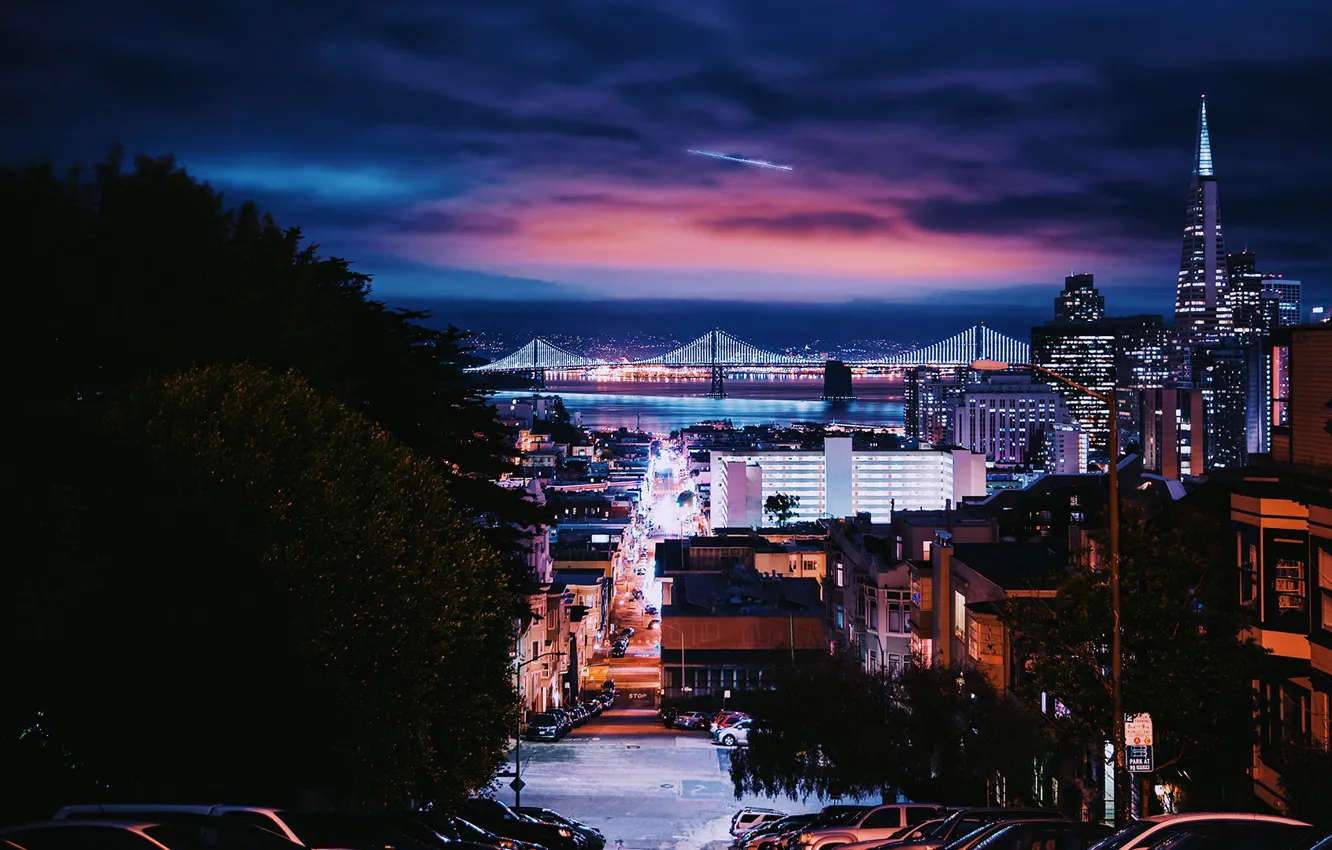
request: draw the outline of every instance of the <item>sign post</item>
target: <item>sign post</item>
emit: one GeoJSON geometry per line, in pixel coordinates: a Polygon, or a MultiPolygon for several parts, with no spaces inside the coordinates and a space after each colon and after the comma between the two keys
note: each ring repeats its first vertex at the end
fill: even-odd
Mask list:
{"type": "Polygon", "coordinates": [[[1154,739],[1152,719],[1148,713],[1134,715],[1126,715],[1124,728],[1125,758],[1127,770],[1132,773],[1149,773],[1154,771],[1154,739]]]}

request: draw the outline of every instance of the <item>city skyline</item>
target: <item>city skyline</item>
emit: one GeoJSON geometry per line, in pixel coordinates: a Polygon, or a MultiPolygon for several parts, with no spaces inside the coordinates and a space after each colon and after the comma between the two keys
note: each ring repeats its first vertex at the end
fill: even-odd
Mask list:
{"type": "Polygon", "coordinates": [[[1265,270],[1303,282],[1306,306],[1332,299],[1332,213],[1322,200],[1332,188],[1332,165],[1322,155],[1330,117],[1311,105],[1332,80],[1324,49],[1332,15],[1321,3],[1294,3],[1257,15],[1255,4],[1223,4],[1201,19],[1180,3],[1051,12],[1038,3],[965,4],[965,14],[862,4],[826,16],[794,3],[746,13],[735,7],[641,3],[606,14],[582,2],[544,3],[488,3],[447,14],[410,1],[390,9],[349,4],[279,12],[235,3],[225,11],[182,9],[143,13],[113,4],[76,3],[79,14],[36,7],[5,15],[0,36],[15,46],[0,97],[21,130],[0,143],[4,158],[92,163],[117,141],[130,153],[168,154],[237,201],[252,198],[330,253],[351,258],[391,303],[428,304],[445,320],[455,306],[499,324],[513,302],[540,302],[546,321],[570,321],[598,300],[652,305],[663,300],[736,312],[763,302],[815,305],[826,316],[873,313],[929,339],[986,318],[1008,333],[1050,318],[1049,301],[1067,273],[1094,273],[1110,314],[1171,313],[1179,267],[1179,212],[1194,163],[1198,96],[1207,93],[1211,143],[1225,187],[1227,248],[1258,252],[1265,270]],[[790,165],[790,172],[692,155],[690,149],[743,153],[744,159],[790,165]],[[976,314],[942,316],[920,308],[950,294],[976,314]]]}

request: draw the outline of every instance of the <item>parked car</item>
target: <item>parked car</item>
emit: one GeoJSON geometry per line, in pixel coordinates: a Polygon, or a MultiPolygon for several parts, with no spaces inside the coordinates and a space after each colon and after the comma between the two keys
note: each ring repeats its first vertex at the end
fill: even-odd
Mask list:
{"type": "Polygon", "coordinates": [[[472,847],[489,847],[495,850],[545,850],[543,846],[497,835],[462,818],[434,813],[423,814],[427,824],[452,847],[458,847],[462,850],[472,847]]]}
{"type": "Polygon", "coordinates": [[[109,820],[49,821],[24,824],[0,829],[0,840],[27,850],[67,850],[71,848],[92,848],[112,847],[125,850],[193,850],[193,845],[182,841],[169,827],[150,820],[130,819],[125,821],[109,820]]]}
{"type": "Polygon", "coordinates": [[[786,816],[776,821],[766,822],[751,829],[742,835],[733,844],[746,850],[775,850],[780,847],[784,836],[792,832],[799,834],[807,824],[811,823],[818,817],[817,813],[786,816]]]}
{"type": "Polygon", "coordinates": [[[658,712],[658,718],[667,729],[674,728],[674,722],[679,713],[676,708],[669,706],[662,706],[658,712]]]}
{"type": "Polygon", "coordinates": [[[786,814],[775,809],[756,807],[745,807],[736,812],[731,819],[730,832],[732,836],[737,837],[755,827],[768,822],[773,822],[786,818],[786,814]]]}
{"type": "Polygon", "coordinates": [[[622,658],[626,656],[627,649],[627,645],[617,643],[612,648],[610,652],[610,658],[622,658]]]}
{"type": "Polygon", "coordinates": [[[674,727],[677,728],[693,730],[698,729],[705,729],[709,721],[707,715],[696,711],[679,713],[674,719],[674,727]]]}
{"type": "Polygon", "coordinates": [[[619,636],[626,639],[631,637],[635,634],[635,630],[632,626],[622,628],[619,632],[619,636]]]}
{"type": "Polygon", "coordinates": [[[654,616],[658,614],[660,610],[655,606],[649,605],[644,607],[644,613],[650,616],[654,616]]]}
{"type": "Polygon", "coordinates": [[[300,844],[306,844],[292,827],[290,813],[286,810],[268,807],[209,805],[145,804],[88,804],[64,806],[54,814],[54,820],[85,820],[89,818],[126,818],[157,821],[174,816],[198,815],[216,817],[228,822],[256,826],[300,844]]]}
{"type": "Polygon", "coordinates": [[[155,838],[174,847],[177,842],[188,848],[221,848],[227,850],[299,850],[301,846],[272,829],[241,822],[232,817],[223,818],[211,813],[212,806],[145,806],[136,811],[123,810],[113,816],[107,813],[102,806],[66,806],[57,813],[56,819],[70,821],[105,820],[112,816],[155,821],[176,831],[180,836],[180,841],[165,841],[160,830],[155,838]]]}
{"type": "Polygon", "coordinates": [[[433,830],[420,828],[408,819],[392,820],[388,818],[341,814],[316,814],[294,813],[283,810],[282,815],[284,820],[295,832],[307,848],[323,850],[443,850],[445,842],[433,830]]]}
{"type": "Polygon", "coordinates": [[[1063,817],[1057,810],[1017,807],[972,807],[962,809],[949,816],[928,835],[909,841],[893,841],[881,846],[895,850],[939,850],[957,839],[973,834],[982,827],[995,823],[1028,820],[1057,820],[1063,817]]]}
{"type": "Polygon", "coordinates": [[[1104,825],[1077,821],[1062,820],[1058,821],[1031,821],[1012,823],[1000,823],[989,829],[971,846],[971,850],[1028,850],[1033,847],[1055,846],[1061,850],[1085,850],[1112,833],[1113,829],[1104,825]]]}
{"type": "Polygon", "coordinates": [[[569,818],[549,809],[534,807],[515,807],[514,811],[519,814],[542,822],[566,827],[580,834],[587,840],[590,850],[601,850],[605,845],[605,838],[601,831],[579,821],[569,818]]]}
{"type": "MultiPolygon", "coordinates": [[[[926,821],[934,819],[942,812],[942,807],[931,804],[889,804],[870,808],[838,823],[805,831],[798,837],[801,850],[829,850],[849,844],[877,839],[887,841],[926,821]]],[[[729,732],[735,727],[727,727],[720,731],[729,732]]]]}
{"type": "Polygon", "coordinates": [[[727,746],[748,745],[748,737],[751,727],[752,720],[746,718],[727,726],[715,729],[712,733],[714,739],[717,743],[727,746]]]}
{"type": "Polygon", "coordinates": [[[661,622],[660,619],[654,618],[647,623],[646,628],[650,630],[654,630],[659,627],[661,622]]]}
{"type": "Polygon", "coordinates": [[[1299,840],[1309,828],[1308,823],[1283,817],[1244,813],[1193,813],[1180,815],[1162,815],[1145,818],[1124,828],[1093,846],[1092,850],[1143,850],[1147,848],[1170,848],[1178,850],[1216,846],[1252,848],[1256,850],[1277,850],[1299,840]]]}
{"type": "Polygon", "coordinates": [[[710,731],[714,732],[723,726],[731,725],[747,718],[750,716],[743,712],[722,710],[717,715],[710,723],[710,731]]]}
{"type": "Polygon", "coordinates": [[[613,679],[607,679],[602,682],[601,689],[604,691],[614,691],[616,686],[613,679]]]}
{"type": "Polygon", "coordinates": [[[540,713],[533,715],[529,718],[524,737],[530,740],[558,741],[563,737],[564,731],[560,718],[550,713],[540,713]]]}
{"type": "Polygon", "coordinates": [[[458,813],[464,818],[500,836],[538,844],[550,850],[586,850],[587,841],[568,827],[537,822],[513,812],[508,806],[496,800],[483,798],[472,798],[463,802],[458,813]]]}

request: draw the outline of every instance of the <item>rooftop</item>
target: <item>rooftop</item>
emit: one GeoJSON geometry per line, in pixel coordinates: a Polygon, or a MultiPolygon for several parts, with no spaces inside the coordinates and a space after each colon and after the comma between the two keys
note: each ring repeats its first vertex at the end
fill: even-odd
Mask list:
{"type": "Polygon", "coordinates": [[[1063,578],[1067,565],[1067,553],[1054,550],[1044,543],[958,543],[953,546],[953,558],[1006,590],[1054,589],[1063,578]]]}
{"type": "Polygon", "coordinates": [[[664,607],[663,616],[824,616],[818,580],[810,578],[780,578],[762,581],[752,574],[738,578],[722,574],[696,574],[676,578],[673,604],[664,607]]]}

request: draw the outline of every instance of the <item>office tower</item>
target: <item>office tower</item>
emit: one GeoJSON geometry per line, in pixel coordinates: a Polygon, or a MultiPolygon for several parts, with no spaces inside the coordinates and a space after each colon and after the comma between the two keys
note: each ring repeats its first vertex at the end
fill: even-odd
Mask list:
{"type": "Polygon", "coordinates": [[[1216,468],[1241,466],[1247,462],[1250,429],[1248,403],[1249,399],[1248,360],[1246,349],[1238,344],[1230,344],[1198,351],[1192,360],[1194,388],[1202,394],[1205,427],[1203,435],[1204,465],[1200,472],[1216,468]]]}
{"type": "Polygon", "coordinates": [[[1089,447],[1087,436],[1074,423],[1063,424],[1057,423],[1047,432],[1045,446],[1045,471],[1050,474],[1079,474],[1086,473],[1089,447]]]}
{"type": "Polygon", "coordinates": [[[1205,98],[1200,103],[1192,182],[1188,199],[1175,311],[1175,333],[1180,352],[1186,359],[1188,350],[1198,345],[1214,344],[1230,333],[1231,321],[1224,248],[1217,182],[1214,173],[1205,98]]]}
{"type": "Polygon", "coordinates": [[[1095,322],[1104,316],[1105,299],[1094,286],[1093,275],[1089,273],[1066,276],[1064,290],[1055,297],[1055,321],[1061,322],[1078,323],[1095,322]]]}
{"type": "Polygon", "coordinates": [[[1254,343],[1264,335],[1260,299],[1262,290],[1263,276],[1256,268],[1256,258],[1253,252],[1229,253],[1226,259],[1228,283],[1234,336],[1243,344],[1254,343]]]}
{"type": "MultiPolygon", "coordinates": [[[[1052,322],[1032,328],[1032,361],[1098,393],[1107,394],[1114,389],[1116,381],[1116,338],[1113,329],[1103,327],[1101,322],[1086,324],[1052,322]]],[[[1050,379],[1051,385],[1064,399],[1073,421],[1087,434],[1092,454],[1101,458],[1108,457],[1109,409],[1105,403],[1080,391],[1050,379]]]]}
{"type": "Polygon", "coordinates": [[[1263,292],[1274,293],[1278,296],[1278,305],[1279,325],[1284,327],[1302,324],[1301,287],[1300,281],[1284,279],[1281,275],[1263,274],[1261,283],[1263,292]]]}
{"type": "Polygon", "coordinates": [[[997,463],[1021,463],[1039,467],[1044,464],[1044,444],[1047,431],[1056,424],[1069,422],[1069,412],[1062,398],[1047,384],[1033,381],[1029,375],[996,374],[982,383],[968,384],[955,403],[952,443],[986,456],[997,463]]]}
{"type": "Polygon", "coordinates": [[[1169,379],[1170,331],[1164,325],[1162,315],[1143,314],[1131,316],[1106,318],[1098,321],[1098,327],[1110,331],[1115,339],[1115,378],[1117,387],[1123,389],[1139,389],[1164,386],[1169,379]]]}
{"type": "Polygon", "coordinates": [[[944,368],[928,366],[918,366],[907,370],[904,379],[904,422],[906,438],[933,444],[948,442],[951,438],[952,415],[955,401],[965,388],[970,369],[964,368],[944,368]]]}

